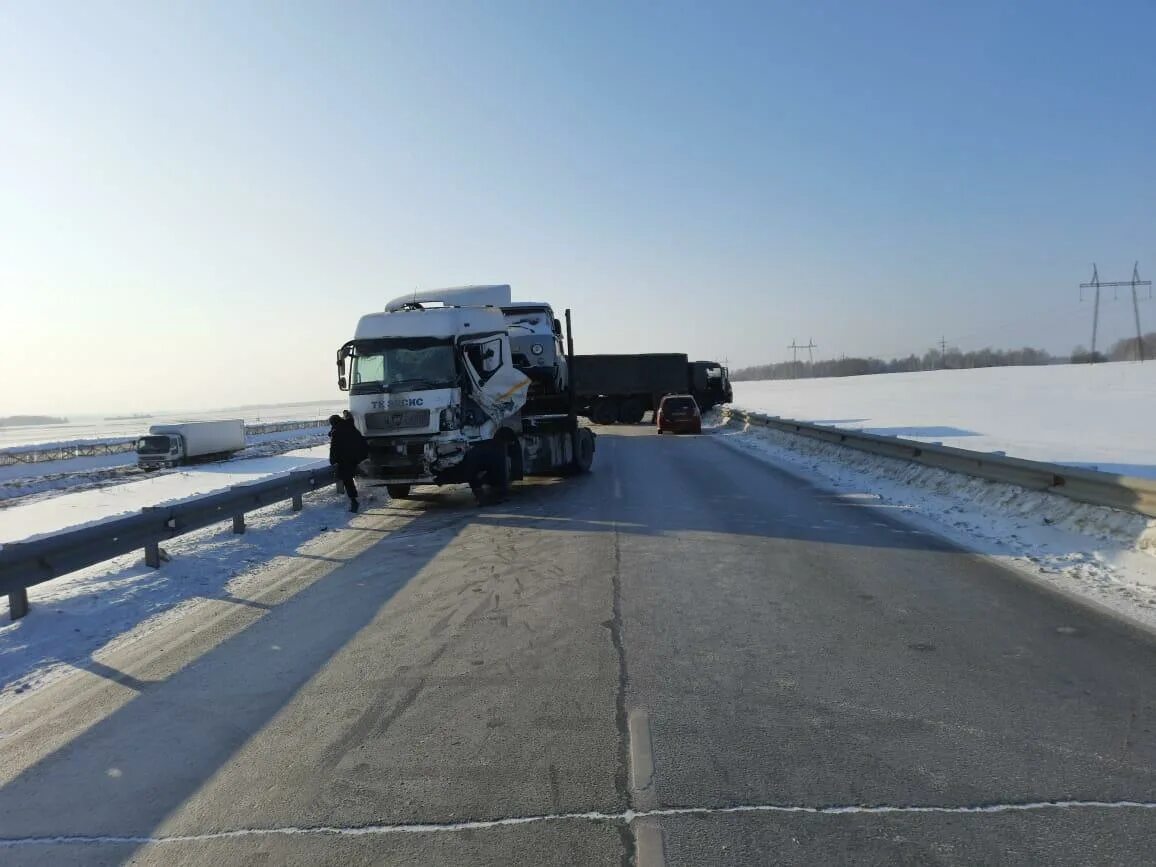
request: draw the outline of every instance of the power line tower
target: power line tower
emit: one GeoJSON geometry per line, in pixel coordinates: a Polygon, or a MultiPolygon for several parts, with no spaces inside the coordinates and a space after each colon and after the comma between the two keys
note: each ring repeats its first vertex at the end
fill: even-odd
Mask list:
{"type": "Polygon", "coordinates": [[[1137,337],[1137,347],[1138,357],[1141,362],[1145,361],[1144,346],[1139,311],[1139,287],[1147,287],[1149,291],[1148,300],[1152,299],[1152,281],[1144,281],[1139,278],[1138,261],[1134,264],[1132,279],[1128,281],[1103,282],[1099,279],[1097,266],[1093,262],[1093,273],[1091,282],[1080,284],[1082,302],[1084,289],[1094,289],[1094,304],[1092,340],[1090,362],[1095,363],[1101,293],[1103,287],[1113,288],[1114,300],[1118,300],[1118,288],[1124,286],[1131,287],[1135,326],[1137,337]]]}
{"type": "Polygon", "coordinates": [[[941,355],[940,359],[941,363],[941,369],[947,369],[946,360],[946,341],[945,336],[941,336],[940,344],[941,350],[941,355]]]}
{"type": "Polygon", "coordinates": [[[809,364],[813,368],[813,351],[817,346],[810,337],[807,345],[798,344],[794,338],[792,344],[787,347],[793,351],[792,368],[792,378],[797,377],[798,351],[804,349],[808,350],[809,364]]]}

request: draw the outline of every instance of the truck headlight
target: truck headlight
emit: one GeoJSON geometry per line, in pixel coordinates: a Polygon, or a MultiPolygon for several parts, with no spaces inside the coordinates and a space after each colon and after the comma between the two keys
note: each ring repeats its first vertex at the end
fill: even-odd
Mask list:
{"type": "Polygon", "coordinates": [[[536,355],[540,355],[544,352],[544,348],[542,344],[533,344],[531,347],[532,354],[536,355]]]}
{"type": "Polygon", "coordinates": [[[441,431],[450,431],[459,429],[461,425],[461,411],[459,405],[452,405],[441,410],[439,418],[439,427],[441,431]]]}

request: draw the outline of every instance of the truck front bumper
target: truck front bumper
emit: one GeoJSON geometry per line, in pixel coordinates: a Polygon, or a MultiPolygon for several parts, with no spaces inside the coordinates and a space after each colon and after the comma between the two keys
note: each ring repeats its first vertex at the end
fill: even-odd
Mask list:
{"type": "Polygon", "coordinates": [[[371,438],[368,442],[370,451],[369,460],[375,476],[390,483],[421,484],[442,484],[463,481],[461,466],[470,448],[469,441],[456,439],[412,438],[371,438]]]}

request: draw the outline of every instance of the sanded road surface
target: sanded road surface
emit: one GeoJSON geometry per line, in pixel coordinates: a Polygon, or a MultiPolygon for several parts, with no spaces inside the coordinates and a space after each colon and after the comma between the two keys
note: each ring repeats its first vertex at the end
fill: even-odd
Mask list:
{"type": "Polygon", "coordinates": [[[12,707],[0,722],[0,864],[516,864],[1145,863],[1156,850],[1155,645],[1108,620],[1041,591],[999,566],[908,526],[860,491],[826,494],[711,437],[660,437],[641,427],[603,430],[592,475],[520,484],[507,503],[478,510],[464,491],[420,491],[413,501],[382,504],[275,569],[250,597],[213,601],[12,707]]]}

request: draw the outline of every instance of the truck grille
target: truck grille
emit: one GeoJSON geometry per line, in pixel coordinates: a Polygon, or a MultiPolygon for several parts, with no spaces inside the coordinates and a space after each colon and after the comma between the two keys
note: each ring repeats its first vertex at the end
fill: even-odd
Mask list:
{"type": "Polygon", "coordinates": [[[376,431],[393,431],[407,429],[424,429],[429,426],[430,418],[430,409],[406,410],[386,411],[367,413],[365,417],[365,421],[367,432],[376,431]]]}

